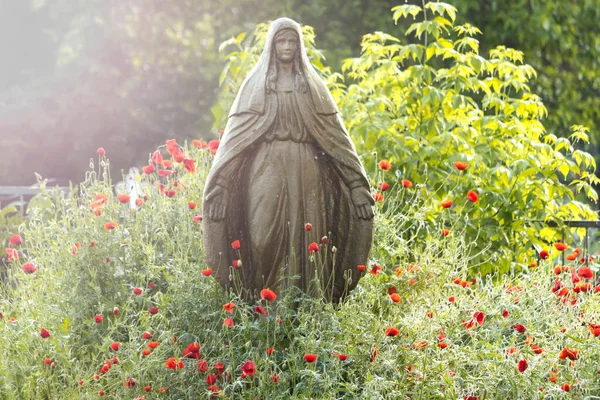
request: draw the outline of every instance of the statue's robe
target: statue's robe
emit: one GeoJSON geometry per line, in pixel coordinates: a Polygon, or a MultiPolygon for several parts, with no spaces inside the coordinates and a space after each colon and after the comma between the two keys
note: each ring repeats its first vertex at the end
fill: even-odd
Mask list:
{"type": "Polygon", "coordinates": [[[239,271],[244,288],[256,292],[267,287],[277,290],[290,283],[310,293],[309,282],[317,275],[326,290],[326,297],[336,301],[356,286],[360,277],[357,265],[366,264],[373,237],[373,220],[359,219],[349,192],[352,188],[363,187],[369,190],[368,179],[328,90],[309,64],[303,46],[301,71],[294,74],[292,85],[277,84],[276,88],[267,85],[267,73],[274,57],[271,47],[275,34],[282,29],[294,29],[302,38],[299,26],[291,20],[281,19],[272,25],[262,59],[246,79],[231,109],[228,122],[206,183],[204,195],[204,244],[206,261],[222,284],[231,286],[229,269],[237,254],[229,244],[238,239],[243,266],[239,271]],[[219,185],[229,192],[225,219],[215,221],[207,216],[208,204],[222,200],[211,195],[219,185]],[[327,236],[328,244],[315,254],[315,259],[310,261],[308,247],[309,242],[321,243],[322,236],[327,236]],[[305,232],[304,223],[312,223],[313,230],[305,232]],[[292,275],[300,278],[286,281],[292,275]]]}

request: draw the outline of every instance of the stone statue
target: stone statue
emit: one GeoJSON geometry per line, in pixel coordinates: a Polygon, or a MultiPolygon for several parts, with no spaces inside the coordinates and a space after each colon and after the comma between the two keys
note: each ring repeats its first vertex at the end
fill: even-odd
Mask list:
{"type": "Polygon", "coordinates": [[[311,65],[305,50],[300,25],[287,17],[273,22],[269,29],[264,50],[258,62],[245,79],[230,110],[228,121],[205,186],[203,202],[205,259],[222,285],[231,286],[230,266],[241,257],[242,267],[237,270],[244,288],[254,295],[263,288],[280,290],[287,285],[294,285],[310,294],[317,294],[310,281],[318,281],[325,299],[337,302],[356,286],[361,275],[356,266],[366,264],[373,239],[373,201],[367,176],[327,87],[311,65]]]}

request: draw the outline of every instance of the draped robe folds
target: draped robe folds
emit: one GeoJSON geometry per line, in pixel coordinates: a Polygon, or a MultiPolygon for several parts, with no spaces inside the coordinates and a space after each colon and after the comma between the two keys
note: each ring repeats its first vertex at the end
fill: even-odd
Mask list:
{"type": "MultiPolygon", "coordinates": [[[[239,254],[231,248],[232,241],[239,240],[243,266],[238,270],[244,288],[254,294],[267,287],[277,291],[290,284],[310,293],[308,285],[316,274],[326,286],[326,298],[337,301],[355,287],[360,277],[357,265],[366,263],[372,243],[373,219],[359,219],[350,195],[351,188],[362,187],[369,189],[367,177],[330,95],[322,80],[307,72],[304,76],[295,73],[294,90],[288,93],[266,90],[265,74],[252,72],[244,83],[232,108],[223,137],[207,179],[204,194],[204,244],[206,261],[221,284],[230,287],[230,267],[239,254]],[[213,220],[207,216],[208,204],[224,201],[211,195],[219,185],[229,192],[224,220],[213,220]],[[286,137],[277,137],[278,115],[295,110],[289,126],[295,130],[286,137]],[[316,254],[323,262],[310,261],[307,247],[310,242],[320,243],[322,236],[328,236],[327,254],[324,247],[316,254]],[[304,223],[312,223],[313,231],[305,232],[304,223]],[[295,280],[285,280],[290,276],[300,276],[295,280]],[[334,254],[331,250],[334,245],[338,251],[334,254]]],[[[283,18],[279,28],[300,30],[297,25],[283,18]]]]}

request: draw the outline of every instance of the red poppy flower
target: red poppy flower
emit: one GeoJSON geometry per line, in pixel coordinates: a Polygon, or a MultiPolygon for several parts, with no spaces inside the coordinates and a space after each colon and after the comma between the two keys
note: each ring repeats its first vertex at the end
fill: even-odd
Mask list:
{"type": "Polygon", "coordinates": [[[526,360],[524,359],[522,359],[518,361],[518,370],[521,374],[522,373],[528,368],[528,364],[526,360]]]}
{"type": "Polygon", "coordinates": [[[251,377],[255,372],[256,370],[255,364],[253,361],[249,360],[245,362],[241,367],[242,372],[247,376],[251,377]]]}
{"type": "Polygon", "coordinates": [[[422,349],[426,347],[427,346],[427,342],[423,341],[419,341],[412,344],[412,346],[413,348],[419,350],[417,349],[422,349]]]}
{"type": "Polygon", "coordinates": [[[162,169],[158,171],[158,175],[161,177],[166,177],[170,175],[175,173],[175,171],[162,169]]]}
{"type": "Polygon", "coordinates": [[[14,234],[10,237],[9,242],[10,244],[14,246],[18,246],[22,244],[23,242],[23,240],[21,236],[17,234],[14,234]]]}
{"type": "Polygon", "coordinates": [[[140,198],[139,198],[135,200],[135,205],[138,207],[142,207],[144,203],[144,201],[140,198]]]}
{"type": "Polygon", "coordinates": [[[200,350],[201,346],[200,343],[196,342],[192,342],[183,350],[182,355],[185,357],[192,358],[196,358],[196,359],[200,358],[200,350]]]}
{"type": "Polygon", "coordinates": [[[182,150],[178,148],[172,155],[174,161],[179,163],[184,161],[185,160],[185,156],[182,150]]]}
{"type": "Polygon", "coordinates": [[[19,259],[18,251],[15,249],[10,248],[6,248],[5,251],[5,253],[8,257],[8,262],[14,261],[18,261],[19,259]]]}
{"type": "Polygon", "coordinates": [[[218,140],[210,140],[208,144],[209,152],[210,150],[211,154],[215,155],[219,147],[220,143],[220,141],[218,140]]]}
{"type": "Polygon", "coordinates": [[[152,334],[149,332],[146,331],[142,334],[142,338],[146,340],[150,340],[152,338],[152,334]]]}
{"type": "Polygon", "coordinates": [[[260,297],[264,300],[270,301],[274,301],[277,297],[276,293],[270,289],[262,289],[260,293],[260,297]]]}
{"type": "Polygon", "coordinates": [[[195,222],[201,222],[203,219],[203,217],[199,215],[196,216],[194,216],[193,219],[195,222]]]}
{"type": "Polygon", "coordinates": [[[540,347],[536,345],[531,345],[531,347],[532,351],[536,354],[540,354],[543,353],[543,348],[540,347]]]}
{"type": "Polygon", "coordinates": [[[478,196],[477,192],[473,191],[469,191],[467,194],[467,199],[472,202],[477,202],[478,200],[478,196]]]}
{"type": "Polygon", "coordinates": [[[372,194],[373,199],[378,202],[382,202],[384,199],[384,195],[380,192],[376,192],[372,194]]]}
{"type": "Polygon", "coordinates": [[[44,362],[46,365],[50,365],[52,362],[53,361],[49,358],[44,358],[44,362]]]}
{"type": "Polygon", "coordinates": [[[118,194],[117,197],[120,203],[128,203],[130,200],[130,196],[127,194],[118,194]]]}
{"type": "Polygon", "coordinates": [[[227,302],[229,303],[223,304],[223,309],[229,313],[232,314],[234,310],[235,306],[236,305],[232,302],[227,302]]]}
{"type": "Polygon", "coordinates": [[[147,355],[151,354],[151,350],[149,349],[144,349],[143,351],[142,349],[142,354],[145,356],[149,356],[147,355]]]}
{"type": "Polygon", "coordinates": [[[309,223],[305,223],[305,231],[311,231],[312,229],[312,225],[309,223]]]}
{"type": "Polygon", "coordinates": [[[451,207],[453,203],[452,200],[446,199],[440,203],[443,208],[447,208],[451,207]]]}
{"type": "Polygon", "coordinates": [[[166,189],[168,190],[164,190],[164,194],[168,197],[172,198],[173,197],[176,195],[176,191],[172,189],[166,189]]]}
{"type": "Polygon", "coordinates": [[[189,209],[193,209],[192,210],[197,208],[197,203],[192,201],[191,201],[187,203],[189,204],[188,205],[189,209]]]}
{"type": "Polygon", "coordinates": [[[160,343],[155,341],[152,341],[148,343],[148,347],[152,349],[154,349],[158,347],[160,343]]]}
{"type": "Polygon", "coordinates": [[[397,303],[401,302],[401,298],[399,294],[398,293],[394,293],[389,296],[392,302],[397,303]]]}
{"type": "Polygon", "coordinates": [[[374,264],[370,272],[373,275],[377,275],[381,270],[382,272],[382,267],[380,265],[376,264],[374,264]]]}
{"type": "Polygon", "coordinates": [[[238,269],[242,267],[242,265],[243,265],[241,260],[240,260],[237,259],[232,261],[232,267],[233,265],[234,269],[238,269]]]}
{"type": "Polygon", "coordinates": [[[195,173],[196,171],[194,161],[193,159],[183,159],[184,167],[189,173],[195,173]]]}
{"type": "Polygon", "coordinates": [[[600,336],[600,324],[590,324],[589,327],[589,329],[593,336],[596,337],[600,336]]]}
{"type": "Polygon", "coordinates": [[[360,272],[364,272],[366,268],[366,266],[364,265],[358,265],[357,268],[360,272]]]}
{"type": "Polygon", "coordinates": [[[22,268],[25,273],[30,274],[34,273],[37,269],[34,264],[30,263],[27,263],[23,265],[22,268]]]}
{"type": "Polygon", "coordinates": [[[208,147],[208,143],[207,142],[196,139],[194,140],[192,140],[192,144],[198,149],[203,149],[208,147]]]}
{"type": "Polygon", "coordinates": [[[41,328],[40,332],[40,336],[45,339],[51,336],[50,332],[44,328],[41,328]]]}
{"type": "Polygon", "coordinates": [[[457,169],[462,171],[467,169],[468,167],[468,163],[463,161],[456,161],[452,163],[457,169]]]}
{"type": "Polygon", "coordinates": [[[440,232],[442,236],[447,236],[451,233],[450,232],[449,230],[444,228],[443,230],[442,228],[440,232]]]}
{"type": "Polygon", "coordinates": [[[378,346],[375,344],[374,343],[371,347],[370,352],[370,363],[373,363],[376,358],[378,354],[378,346]]]}
{"type": "Polygon", "coordinates": [[[262,315],[266,316],[267,314],[266,310],[261,306],[255,306],[254,309],[255,312],[262,315]]]}
{"type": "Polygon", "coordinates": [[[267,355],[272,355],[275,350],[273,347],[268,347],[270,348],[267,348],[265,352],[266,352],[267,355]]]}
{"type": "Polygon", "coordinates": [[[206,381],[207,385],[214,385],[216,383],[217,377],[212,373],[211,373],[207,376],[206,381]]]}
{"type": "Polygon", "coordinates": [[[154,315],[158,313],[159,309],[156,307],[150,307],[149,309],[149,313],[152,315],[154,315]]]}
{"type": "Polygon", "coordinates": [[[389,186],[389,184],[385,182],[382,182],[378,187],[381,191],[385,191],[388,190],[389,186]]]}
{"type": "Polygon", "coordinates": [[[308,245],[308,250],[313,253],[318,252],[319,248],[319,245],[315,242],[313,242],[308,245]]]}
{"type": "Polygon", "coordinates": [[[104,148],[101,147],[97,149],[97,154],[103,157],[107,156],[106,155],[106,152],[104,148]]]}
{"type": "Polygon", "coordinates": [[[101,315],[97,314],[95,316],[95,322],[98,323],[102,323],[103,319],[103,317],[101,315]]]}
{"type": "Polygon", "coordinates": [[[401,182],[401,183],[404,188],[409,188],[413,186],[411,185],[413,185],[411,181],[406,179],[402,179],[401,182]]]}
{"type": "Polygon", "coordinates": [[[388,160],[381,160],[378,164],[379,168],[384,171],[386,171],[390,170],[391,166],[391,162],[388,160]]]}
{"type": "Polygon", "coordinates": [[[184,364],[182,360],[177,361],[174,357],[170,357],[165,363],[165,367],[169,369],[175,370],[184,368],[184,364]]]}
{"type": "Polygon", "coordinates": [[[167,153],[168,151],[171,155],[179,149],[178,143],[177,145],[176,139],[170,139],[165,141],[166,147],[167,153]]]}
{"type": "Polygon", "coordinates": [[[399,332],[399,329],[395,327],[388,327],[385,331],[385,336],[392,337],[398,336],[399,332]]]}
{"type": "Polygon", "coordinates": [[[142,168],[143,173],[147,175],[148,175],[154,172],[155,170],[155,168],[153,164],[150,164],[143,167],[142,168]]]}
{"type": "Polygon", "coordinates": [[[210,276],[212,274],[213,270],[210,268],[206,268],[208,269],[205,269],[201,271],[202,275],[206,276],[210,276]]]}
{"type": "Polygon", "coordinates": [[[120,342],[114,342],[109,345],[109,347],[114,351],[118,351],[120,346],[120,342]]]}
{"type": "Polygon", "coordinates": [[[578,276],[584,279],[592,279],[593,277],[593,271],[588,267],[583,266],[581,267],[580,267],[577,273],[578,276]]]}
{"type": "Polygon", "coordinates": [[[557,250],[562,252],[563,251],[567,249],[568,247],[565,243],[561,242],[556,242],[554,245],[554,246],[557,250]]]}
{"type": "Polygon", "coordinates": [[[108,222],[104,225],[104,229],[108,231],[116,228],[119,225],[115,222],[110,221],[112,222],[108,222]]]}
{"type": "Polygon", "coordinates": [[[224,325],[227,327],[233,327],[234,325],[234,321],[233,319],[228,317],[224,319],[224,325]]]}
{"type": "Polygon", "coordinates": [[[218,362],[214,364],[213,367],[217,373],[218,376],[221,376],[223,373],[225,369],[225,366],[223,362],[218,362]]]}
{"type": "Polygon", "coordinates": [[[136,287],[132,289],[133,294],[137,296],[141,295],[143,293],[143,289],[136,287]]]}
{"type": "Polygon", "coordinates": [[[342,353],[339,353],[335,355],[340,361],[344,361],[347,360],[347,355],[342,353]]]}
{"type": "Polygon", "coordinates": [[[577,253],[572,253],[566,256],[566,260],[573,261],[577,259],[578,255],[577,253]]]}
{"type": "Polygon", "coordinates": [[[309,353],[304,355],[304,360],[309,363],[312,363],[316,361],[318,357],[314,354],[309,353]]]}
{"type": "Polygon", "coordinates": [[[549,256],[549,252],[547,250],[543,250],[539,252],[539,257],[544,260],[548,258],[549,256]]]}
{"type": "Polygon", "coordinates": [[[235,250],[239,250],[240,248],[240,241],[238,240],[236,240],[231,243],[231,247],[235,250]]]}
{"type": "Polygon", "coordinates": [[[563,348],[559,354],[559,360],[563,360],[567,358],[574,361],[578,360],[578,350],[574,349],[570,349],[566,347],[564,348],[563,348]]]}
{"type": "Polygon", "coordinates": [[[519,323],[517,325],[516,323],[513,327],[516,331],[520,333],[524,333],[526,331],[526,327],[523,325],[519,323]]]}
{"type": "Polygon", "coordinates": [[[566,383],[561,386],[562,391],[569,392],[572,386],[572,384],[568,383],[566,383]]]}
{"type": "Polygon", "coordinates": [[[506,318],[510,315],[509,314],[508,310],[504,309],[503,308],[502,315],[505,319],[506,318]]]}
{"type": "Polygon", "coordinates": [[[198,372],[203,373],[207,371],[209,367],[208,364],[209,363],[205,360],[199,360],[196,367],[198,371],[198,372]]]}
{"type": "Polygon", "coordinates": [[[483,312],[477,311],[473,314],[473,318],[479,325],[483,325],[485,320],[485,316],[483,312]]]}

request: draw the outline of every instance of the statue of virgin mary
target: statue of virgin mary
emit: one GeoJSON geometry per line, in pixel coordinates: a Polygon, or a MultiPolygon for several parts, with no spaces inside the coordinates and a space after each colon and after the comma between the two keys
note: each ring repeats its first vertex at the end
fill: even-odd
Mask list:
{"type": "Polygon", "coordinates": [[[287,17],[272,22],[261,57],[244,81],[230,110],[226,127],[207,179],[203,197],[204,222],[204,244],[206,261],[222,285],[232,286],[230,267],[241,259],[242,267],[238,269],[242,284],[253,295],[265,288],[280,290],[291,284],[310,294],[314,293],[316,281],[325,298],[337,302],[356,286],[361,275],[356,266],[366,264],[373,239],[373,201],[367,176],[326,85],[310,64],[303,42],[300,25],[287,17]]]}

